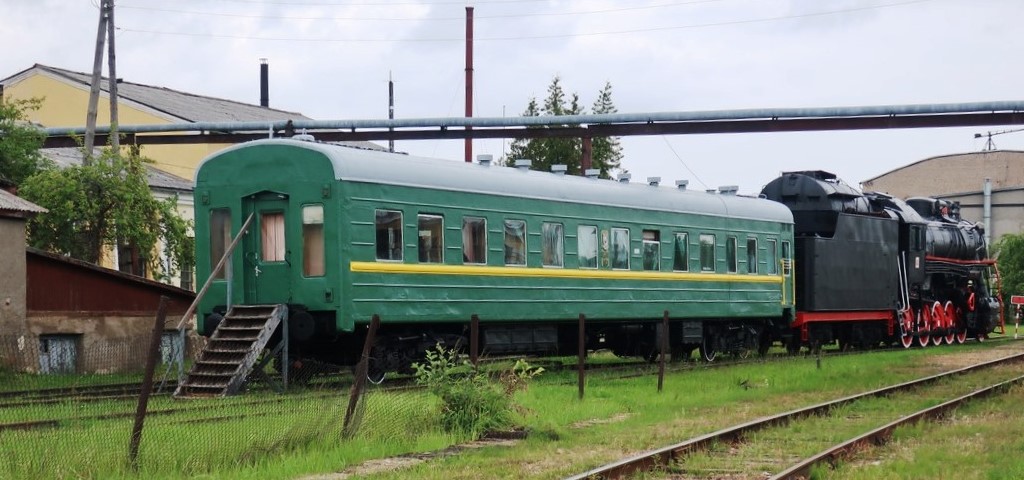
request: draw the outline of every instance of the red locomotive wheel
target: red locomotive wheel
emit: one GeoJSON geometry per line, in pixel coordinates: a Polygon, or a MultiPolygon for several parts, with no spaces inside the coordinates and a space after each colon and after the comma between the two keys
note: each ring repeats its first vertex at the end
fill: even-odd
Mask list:
{"type": "Polygon", "coordinates": [[[945,342],[950,345],[953,345],[956,340],[957,331],[960,321],[958,317],[956,309],[952,301],[947,301],[944,306],[944,312],[946,321],[945,324],[946,331],[945,342]]]}
{"type": "Polygon", "coordinates": [[[924,308],[919,312],[917,325],[918,327],[918,344],[922,347],[927,347],[930,343],[930,332],[932,321],[931,309],[927,308],[924,308]]]}
{"type": "Polygon", "coordinates": [[[932,335],[931,339],[933,345],[937,346],[942,344],[944,340],[942,333],[946,323],[946,315],[941,303],[937,301],[933,303],[931,308],[932,312],[932,321],[930,328],[932,331],[932,335]]]}
{"type": "Polygon", "coordinates": [[[900,342],[904,348],[909,348],[913,345],[914,339],[914,314],[911,308],[907,308],[900,313],[900,331],[901,329],[900,342]]]}
{"type": "Polygon", "coordinates": [[[962,344],[966,342],[967,336],[967,328],[964,313],[962,309],[956,308],[956,322],[955,326],[956,330],[955,337],[957,344],[962,344]]]}

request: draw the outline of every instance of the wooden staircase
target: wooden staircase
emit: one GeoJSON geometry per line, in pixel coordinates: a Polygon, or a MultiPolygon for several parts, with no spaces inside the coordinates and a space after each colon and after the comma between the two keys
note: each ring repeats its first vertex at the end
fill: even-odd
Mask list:
{"type": "Polygon", "coordinates": [[[236,394],[242,386],[264,348],[277,327],[287,316],[287,305],[241,305],[232,307],[217,327],[199,357],[184,380],[175,391],[174,396],[182,398],[197,397],[219,397],[236,394]]]}

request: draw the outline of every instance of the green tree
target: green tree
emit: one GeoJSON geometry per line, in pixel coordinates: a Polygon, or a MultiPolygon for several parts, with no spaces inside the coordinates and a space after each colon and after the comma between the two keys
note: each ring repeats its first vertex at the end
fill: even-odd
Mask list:
{"type": "Polygon", "coordinates": [[[10,100],[0,101],[0,179],[19,185],[27,178],[50,163],[39,153],[45,137],[43,133],[29,123],[27,113],[41,107],[41,99],[30,99],[28,100],[10,100]]]}
{"type": "MultiPolygon", "coordinates": [[[[573,137],[561,138],[552,137],[548,138],[514,138],[504,164],[511,167],[516,159],[532,159],[531,169],[545,171],[549,171],[552,165],[559,164],[567,165],[567,174],[578,175],[582,173],[580,161],[582,152],[582,142],[580,138],[573,137]]],[[[586,113],[576,93],[567,94],[562,86],[560,77],[555,76],[548,88],[547,96],[541,105],[535,97],[530,99],[522,116],[563,115],[580,115],[586,113]]],[[[617,168],[622,155],[617,139],[593,138],[592,168],[600,168],[602,178],[609,178],[611,170],[617,168]]],[[[595,105],[595,113],[612,113],[616,111],[611,99],[611,86],[607,83],[595,105]]],[[[578,127],[578,124],[563,124],[552,126],[529,126],[528,129],[547,129],[561,127],[578,127]]]]}
{"type": "Polygon", "coordinates": [[[122,244],[136,247],[156,278],[167,278],[193,262],[193,242],[188,236],[189,222],[181,219],[176,210],[176,196],[161,202],[154,198],[148,184],[145,162],[149,162],[135,149],[124,156],[107,148],[88,165],[45,169],[23,182],[19,193],[25,198],[48,209],[49,213],[38,215],[28,222],[27,233],[30,245],[97,264],[104,250],[122,244]],[[169,269],[161,264],[155,250],[161,238],[170,264],[169,269]]]}
{"type": "MultiPolygon", "coordinates": [[[[1003,305],[1009,305],[1009,295],[1024,295],[1024,233],[1003,235],[993,248],[1000,274],[1001,289],[1003,294],[1003,305]]],[[[1014,313],[1010,309],[1008,313],[1014,313]]]]}
{"type": "MultiPolygon", "coordinates": [[[[608,178],[613,170],[621,170],[622,148],[618,137],[594,137],[592,141],[592,158],[593,168],[600,169],[602,178],[608,178]]],[[[613,114],[618,112],[611,99],[612,89],[610,82],[606,82],[599,94],[592,107],[592,114],[613,114]]]]}

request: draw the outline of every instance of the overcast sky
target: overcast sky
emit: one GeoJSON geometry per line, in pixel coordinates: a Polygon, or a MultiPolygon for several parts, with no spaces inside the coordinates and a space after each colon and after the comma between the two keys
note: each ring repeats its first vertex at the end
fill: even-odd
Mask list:
{"type": "MultiPolygon", "coordinates": [[[[117,75],[123,80],[249,103],[259,104],[259,58],[270,61],[270,106],[322,120],[387,118],[388,75],[395,80],[396,118],[453,117],[464,115],[465,6],[475,6],[474,117],[519,116],[532,96],[542,100],[554,75],[589,108],[606,81],[613,85],[613,100],[620,113],[1005,101],[1024,99],[1023,0],[483,0],[116,0],[117,75]]],[[[930,156],[982,150],[986,142],[973,134],[1014,129],[999,127],[833,132],[623,137],[624,165],[636,181],[659,175],[669,186],[674,179],[689,179],[693,189],[739,184],[741,193],[755,193],[783,170],[828,169],[853,184],[930,156]]],[[[83,72],[91,71],[98,13],[97,0],[0,0],[0,79],[38,63],[83,72]]],[[[398,141],[396,150],[461,161],[462,141],[398,141]]],[[[1024,150],[1024,131],[992,137],[999,148],[1024,150]]],[[[500,140],[476,140],[473,152],[500,155],[508,146],[500,140]]]]}

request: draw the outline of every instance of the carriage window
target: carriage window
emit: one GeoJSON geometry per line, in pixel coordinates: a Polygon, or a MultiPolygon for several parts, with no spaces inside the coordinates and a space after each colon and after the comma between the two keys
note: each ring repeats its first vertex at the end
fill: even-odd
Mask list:
{"type": "Polygon", "coordinates": [[[774,275],[778,273],[777,267],[778,263],[776,254],[777,244],[776,240],[772,239],[768,239],[766,242],[766,273],[770,275],[774,275]]]}
{"type": "Polygon", "coordinates": [[[687,233],[674,233],[673,271],[688,271],[688,254],[687,233]]]}
{"type": "Polygon", "coordinates": [[[578,240],[578,260],[579,268],[583,268],[596,269],[598,265],[597,259],[598,255],[597,226],[581,225],[578,228],[577,242],[578,240]]]}
{"type": "Polygon", "coordinates": [[[439,263],[443,262],[443,217],[436,215],[430,215],[420,214],[418,217],[418,260],[422,263],[439,263]]]}
{"type": "Polygon", "coordinates": [[[324,276],[325,271],[325,259],[324,218],[323,205],[307,205],[302,208],[303,240],[303,274],[308,277],[324,276]]]}
{"type": "Polygon", "coordinates": [[[463,252],[464,256],[463,261],[468,264],[486,264],[487,247],[486,234],[486,219],[478,217],[464,217],[463,222],[462,230],[463,252]]]}
{"type": "MultiPolygon", "coordinates": [[[[209,260],[211,269],[216,266],[224,255],[227,247],[231,241],[231,220],[230,209],[224,208],[210,209],[210,256],[209,260]]],[[[224,267],[213,277],[216,279],[225,279],[224,267]]]]}
{"type": "Polygon", "coordinates": [[[526,222],[522,220],[504,220],[504,261],[506,265],[526,265],[526,222]]]}
{"type": "Polygon", "coordinates": [[[660,232],[652,230],[643,230],[643,270],[660,270],[660,232]]]}
{"type": "Polygon", "coordinates": [[[716,270],[715,259],[715,236],[711,234],[700,234],[700,250],[701,270],[707,272],[713,272],[716,270]]]}
{"type": "Polygon", "coordinates": [[[736,237],[729,236],[731,237],[727,237],[726,248],[726,252],[728,272],[733,273],[737,272],[737,241],[736,237]]]}
{"type": "Polygon", "coordinates": [[[747,242],[747,273],[756,274],[757,272],[757,239],[753,237],[748,237],[747,242]]]}
{"type": "Polygon", "coordinates": [[[284,216],[284,212],[261,212],[261,219],[262,261],[267,262],[281,262],[285,261],[285,254],[286,250],[285,245],[284,216]]]}
{"type": "Polygon", "coordinates": [[[622,228],[612,228],[612,268],[629,270],[629,230],[622,228]]]}
{"type": "Polygon", "coordinates": [[[558,223],[550,223],[544,222],[542,225],[542,266],[562,267],[564,255],[563,225],[558,223]]]}
{"type": "Polygon", "coordinates": [[[384,260],[401,261],[403,258],[402,229],[402,212],[389,210],[376,210],[375,216],[376,234],[376,258],[379,260],[384,260]]]}
{"type": "Polygon", "coordinates": [[[785,275],[790,275],[790,271],[792,264],[790,253],[790,242],[786,241],[782,241],[782,251],[783,273],[785,275]]]}

